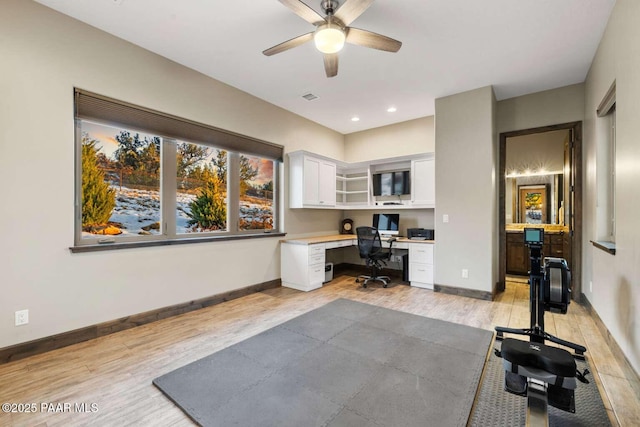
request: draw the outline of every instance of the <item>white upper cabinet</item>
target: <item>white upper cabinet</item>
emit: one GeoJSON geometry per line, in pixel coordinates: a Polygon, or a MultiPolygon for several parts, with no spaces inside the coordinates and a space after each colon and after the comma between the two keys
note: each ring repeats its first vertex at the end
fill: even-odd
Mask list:
{"type": "Polygon", "coordinates": [[[302,152],[289,153],[289,161],[290,174],[289,185],[290,191],[289,195],[291,208],[296,208],[311,207],[315,208],[322,207],[335,207],[336,203],[336,163],[319,157],[311,156],[302,152]]]}
{"type": "Polygon", "coordinates": [[[428,159],[413,160],[411,166],[411,201],[412,205],[418,205],[434,207],[435,205],[435,162],[434,158],[426,158],[428,159]]]}
{"type": "Polygon", "coordinates": [[[377,209],[415,209],[435,207],[435,162],[433,153],[376,160],[358,163],[345,163],[305,151],[297,151],[288,154],[289,162],[289,208],[377,209]],[[406,171],[410,169],[411,195],[378,197],[374,196],[372,174],[393,171],[406,171]]]}

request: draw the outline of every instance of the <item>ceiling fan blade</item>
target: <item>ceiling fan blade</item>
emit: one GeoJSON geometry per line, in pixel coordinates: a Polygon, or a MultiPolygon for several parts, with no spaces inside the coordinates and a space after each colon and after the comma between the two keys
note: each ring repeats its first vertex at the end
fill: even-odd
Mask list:
{"type": "Polygon", "coordinates": [[[303,19],[310,23],[314,25],[318,25],[324,23],[325,19],[314,10],[305,4],[298,0],[278,0],[283,4],[303,19]]]}
{"type": "Polygon", "coordinates": [[[271,56],[301,45],[313,39],[313,32],[312,32],[296,37],[274,46],[263,51],[262,53],[267,56],[271,56]]]}
{"type": "Polygon", "coordinates": [[[346,0],[344,4],[338,8],[334,15],[337,18],[346,26],[347,26],[361,15],[373,2],[373,0],[346,0]]]}
{"type": "Polygon", "coordinates": [[[396,52],[401,48],[402,44],[400,41],[375,33],[368,31],[355,28],[348,28],[346,39],[346,42],[353,44],[375,49],[391,52],[396,52]]]}
{"type": "Polygon", "coordinates": [[[338,56],[337,52],[332,54],[324,54],[324,63],[326,75],[329,78],[336,76],[338,72],[338,56]]]}

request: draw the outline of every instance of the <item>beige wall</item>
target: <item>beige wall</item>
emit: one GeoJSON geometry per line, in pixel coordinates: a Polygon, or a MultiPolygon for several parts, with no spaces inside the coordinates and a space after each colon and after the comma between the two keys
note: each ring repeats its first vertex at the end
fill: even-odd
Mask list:
{"type": "Polygon", "coordinates": [[[573,85],[499,101],[497,105],[497,132],[500,133],[509,131],[520,130],[584,120],[584,83],[573,85]]]}
{"type": "Polygon", "coordinates": [[[377,128],[345,135],[345,162],[357,162],[408,155],[427,153],[435,151],[434,117],[430,116],[377,128]]]}
{"type": "Polygon", "coordinates": [[[495,177],[497,148],[495,128],[495,98],[491,86],[443,98],[436,99],[436,198],[435,223],[436,235],[435,280],[436,284],[486,292],[491,292],[497,277],[497,205],[495,177]],[[461,277],[462,268],[469,271],[468,280],[461,277]],[[449,223],[443,223],[444,214],[449,215],[449,223]]]}
{"type": "Polygon", "coordinates": [[[543,168],[549,171],[562,171],[564,166],[564,142],[569,132],[568,130],[561,130],[549,132],[532,134],[515,137],[507,138],[506,163],[506,170],[509,174],[513,169],[520,173],[527,169],[534,171],[543,168]]]}
{"type": "Polygon", "coordinates": [[[640,53],[640,28],[637,24],[640,20],[640,3],[636,0],[618,0],[615,6],[585,82],[584,171],[586,188],[584,200],[583,279],[583,292],[607,327],[636,371],[640,373],[640,233],[638,225],[638,213],[640,209],[640,144],[637,139],[640,134],[640,53]],[[606,151],[605,142],[606,128],[605,119],[597,119],[595,110],[614,80],[616,81],[616,135],[616,255],[611,255],[593,247],[589,241],[597,238],[598,208],[597,179],[598,169],[603,159],[599,155],[606,151]]]}
{"type": "MultiPolygon", "coordinates": [[[[280,278],[279,238],[257,239],[76,254],[70,254],[74,233],[74,143],[73,88],[77,87],[239,133],[284,145],[286,151],[308,149],[333,158],[344,159],[344,136],[339,134],[138,47],[30,1],[3,0],[0,21],[0,175],[3,202],[0,211],[0,280],[3,293],[0,299],[0,348],[69,330],[270,280],[280,278]],[[30,324],[19,327],[13,325],[14,311],[30,309],[30,324]]],[[[290,235],[335,232],[342,213],[335,211],[291,210],[284,208],[286,230],[290,235]]]]}

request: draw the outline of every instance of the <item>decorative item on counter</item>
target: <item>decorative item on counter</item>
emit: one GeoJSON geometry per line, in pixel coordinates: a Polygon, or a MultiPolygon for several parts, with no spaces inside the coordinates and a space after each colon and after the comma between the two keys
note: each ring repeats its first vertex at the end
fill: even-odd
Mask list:
{"type": "Polygon", "coordinates": [[[340,234],[354,234],[353,227],[353,220],[347,218],[347,219],[342,220],[340,231],[340,234]]]}

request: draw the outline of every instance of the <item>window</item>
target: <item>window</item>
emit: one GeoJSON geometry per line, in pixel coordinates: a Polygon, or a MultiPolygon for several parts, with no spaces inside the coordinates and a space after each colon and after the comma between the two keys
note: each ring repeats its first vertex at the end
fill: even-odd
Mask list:
{"type": "Polygon", "coordinates": [[[609,140],[608,149],[609,158],[607,176],[608,180],[607,187],[608,191],[607,204],[608,215],[607,213],[608,226],[607,233],[611,242],[615,242],[616,214],[615,192],[616,170],[616,115],[615,104],[614,104],[608,116],[609,120],[608,127],[609,140]]]}
{"type": "Polygon", "coordinates": [[[178,142],[177,147],[177,180],[176,203],[176,226],[178,234],[217,232],[226,232],[228,223],[227,214],[227,173],[228,155],[227,151],[187,142],[178,142]]]}
{"type": "Polygon", "coordinates": [[[274,180],[275,162],[271,160],[247,155],[240,155],[239,160],[239,177],[240,181],[239,192],[239,230],[272,230],[274,226],[275,215],[274,180]]]}
{"type": "Polygon", "coordinates": [[[107,243],[148,242],[170,240],[192,241],[196,238],[210,238],[239,235],[262,234],[266,231],[278,231],[277,205],[278,177],[282,147],[126,104],[76,89],[77,178],[76,183],[76,246],[107,243]]]}
{"type": "Polygon", "coordinates": [[[597,207],[597,239],[601,241],[615,242],[616,214],[615,186],[616,176],[616,86],[615,81],[597,108],[598,122],[598,133],[596,167],[597,165],[597,186],[598,190],[597,207]]]}

